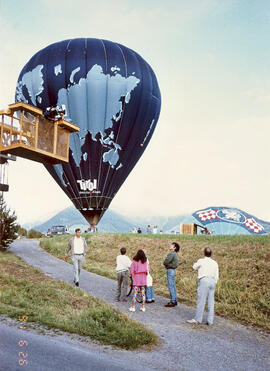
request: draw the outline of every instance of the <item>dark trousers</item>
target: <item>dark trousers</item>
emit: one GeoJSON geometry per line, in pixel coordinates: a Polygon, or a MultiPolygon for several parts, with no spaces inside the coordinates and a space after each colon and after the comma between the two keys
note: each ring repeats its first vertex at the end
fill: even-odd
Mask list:
{"type": "Polygon", "coordinates": [[[117,295],[117,300],[122,300],[126,299],[127,292],[128,286],[129,270],[117,273],[117,280],[118,284],[117,295]]]}

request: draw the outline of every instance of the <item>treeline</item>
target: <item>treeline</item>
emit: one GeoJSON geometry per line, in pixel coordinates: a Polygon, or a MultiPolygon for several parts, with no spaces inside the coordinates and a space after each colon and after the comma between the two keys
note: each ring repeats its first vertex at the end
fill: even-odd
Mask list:
{"type": "Polygon", "coordinates": [[[13,211],[8,208],[2,195],[0,193],[0,251],[3,249],[7,249],[14,240],[20,237],[29,238],[34,238],[34,239],[42,237],[42,233],[39,232],[33,229],[31,229],[28,231],[20,226],[17,222],[17,217],[14,211],[13,211]]]}
{"type": "Polygon", "coordinates": [[[20,226],[19,225],[18,234],[19,236],[27,238],[39,238],[43,236],[43,234],[38,231],[37,231],[33,229],[31,229],[28,231],[24,228],[23,228],[20,226]]]}

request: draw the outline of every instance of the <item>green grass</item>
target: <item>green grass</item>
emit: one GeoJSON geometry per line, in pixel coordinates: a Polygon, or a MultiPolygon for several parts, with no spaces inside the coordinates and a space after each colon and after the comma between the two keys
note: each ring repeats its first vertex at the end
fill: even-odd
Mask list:
{"type": "MultiPolygon", "coordinates": [[[[215,312],[222,316],[239,320],[265,329],[270,331],[270,236],[208,236],[156,235],[118,234],[98,234],[85,236],[89,246],[84,268],[90,271],[111,278],[116,279],[115,268],[116,257],[119,253],[119,249],[123,246],[127,247],[127,254],[131,259],[139,248],[145,249],[149,258],[153,276],[155,293],[168,297],[168,293],[165,270],[162,263],[168,252],[168,247],[172,241],[179,242],[181,247],[179,255],[180,266],[177,270],[176,283],[179,296],[179,301],[189,305],[195,306],[196,302],[197,277],[192,268],[193,263],[202,256],[203,249],[207,246],[211,247],[214,259],[218,262],[220,270],[220,279],[217,286],[215,296],[215,312]]],[[[69,236],[59,236],[52,239],[41,239],[41,246],[50,253],[63,259],[65,249],[69,236]]]]}
{"type": "Polygon", "coordinates": [[[143,346],[151,347],[151,346],[159,343],[158,337],[151,331],[138,322],[131,320],[128,316],[113,308],[99,299],[93,297],[81,290],[73,287],[63,282],[52,279],[40,271],[28,265],[12,254],[8,252],[0,252],[0,314],[4,314],[10,317],[19,319],[27,315],[27,321],[44,325],[48,328],[54,328],[71,333],[75,333],[86,336],[103,343],[126,349],[136,349],[143,346]]]}

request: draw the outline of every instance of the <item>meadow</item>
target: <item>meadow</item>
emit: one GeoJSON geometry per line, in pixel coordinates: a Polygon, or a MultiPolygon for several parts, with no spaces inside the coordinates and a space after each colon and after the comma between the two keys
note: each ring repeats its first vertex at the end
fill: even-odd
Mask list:
{"type": "MultiPolygon", "coordinates": [[[[124,246],[127,248],[127,254],[131,259],[138,249],[145,249],[150,262],[153,277],[155,293],[162,296],[169,297],[166,280],[166,273],[163,266],[163,262],[171,242],[176,240],[181,246],[179,257],[180,264],[177,270],[176,284],[180,302],[195,307],[196,303],[197,276],[192,267],[193,263],[203,256],[203,249],[208,245],[212,250],[214,259],[218,262],[220,271],[220,279],[217,285],[215,295],[215,313],[221,316],[238,320],[270,331],[270,236],[198,236],[163,235],[113,234],[89,234],[85,236],[89,247],[84,267],[88,271],[111,278],[116,279],[115,267],[116,263],[116,257],[119,253],[119,249],[124,246]]],[[[65,248],[70,236],[61,236],[48,239],[41,239],[41,245],[45,250],[58,257],[64,259],[65,248]]]]}

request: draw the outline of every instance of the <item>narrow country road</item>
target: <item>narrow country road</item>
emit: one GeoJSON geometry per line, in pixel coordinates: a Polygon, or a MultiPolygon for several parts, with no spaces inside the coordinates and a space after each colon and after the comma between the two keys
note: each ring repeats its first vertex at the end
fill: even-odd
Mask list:
{"type": "Polygon", "coordinates": [[[73,339],[69,336],[56,336],[51,332],[50,336],[40,334],[32,330],[25,330],[15,327],[15,321],[10,320],[6,321],[1,320],[0,323],[0,371],[19,371],[23,370],[36,371],[54,371],[58,370],[65,371],[89,370],[94,371],[128,371],[130,370],[135,371],[135,368],[129,368],[120,360],[112,360],[110,356],[99,351],[99,348],[91,344],[87,344],[73,339]],[[22,364],[24,356],[28,363],[22,364]],[[19,346],[20,342],[23,346],[19,346]]]}
{"type": "MultiPolygon", "coordinates": [[[[223,370],[264,371],[270,369],[269,353],[270,337],[258,331],[229,320],[216,317],[214,327],[202,326],[191,326],[185,321],[193,317],[194,309],[181,304],[174,308],[164,308],[167,298],[157,297],[156,303],[148,305],[145,313],[138,311],[132,314],[128,312],[129,303],[114,303],[116,282],[107,278],[96,275],[83,270],[81,274],[80,287],[89,293],[115,305],[131,317],[144,323],[158,334],[163,341],[162,346],[151,352],[142,350],[138,351],[132,351],[116,350],[106,346],[94,344],[93,342],[81,342],[68,334],[51,336],[46,334],[41,335],[32,330],[22,330],[11,328],[4,322],[0,323],[0,353],[3,357],[3,348],[6,361],[15,357],[17,350],[18,331],[24,331],[25,336],[30,336],[33,349],[29,358],[28,371],[51,370],[85,370],[93,371],[100,363],[99,370],[115,369],[122,370],[180,370],[223,370]],[[36,368],[37,357],[40,357],[39,368],[36,368]],[[68,355],[75,351],[74,358],[68,355]],[[2,330],[6,332],[7,336],[2,336],[2,330]],[[4,340],[8,337],[7,344],[4,340]],[[52,356],[54,350],[56,355],[52,356]]],[[[29,264],[40,269],[52,277],[73,284],[72,265],[58,259],[43,251],[35,241],[15,241],[10,250],[29,264]]],[[[22,368],[7,368],[11,366],[7,363],[5,370],[16,370],[22,368]]]]}

